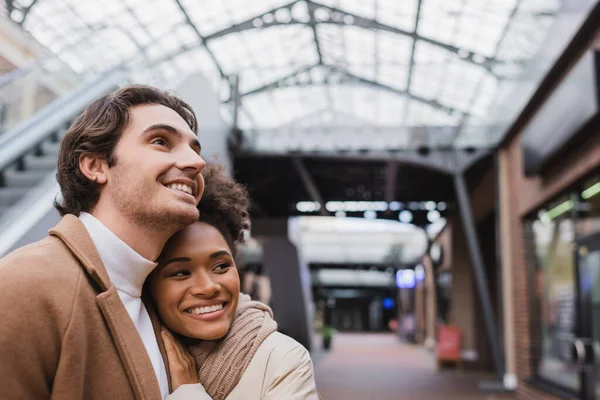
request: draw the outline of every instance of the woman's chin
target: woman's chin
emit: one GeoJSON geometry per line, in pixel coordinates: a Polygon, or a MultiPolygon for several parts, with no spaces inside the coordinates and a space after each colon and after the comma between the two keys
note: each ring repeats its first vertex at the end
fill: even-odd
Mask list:
{"type": "Polygon", "coordinates": [[[199,327],[193,330],[186,332],[184,336],[200,340],[217,340],[222,338],[226,335],[230,325],[228,323],[226,326],[220,327],[212,327],[206,326],[201,328],[199,327]]]}

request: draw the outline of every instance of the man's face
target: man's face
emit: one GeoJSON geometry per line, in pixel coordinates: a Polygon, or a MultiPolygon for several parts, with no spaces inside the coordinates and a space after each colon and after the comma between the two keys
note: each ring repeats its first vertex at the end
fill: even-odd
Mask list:
{"type": "Polygon", "coordinates": [[[182,117],[170,108],[160,105],[144,105],[130,108],[130,124],[123,133],[115,149],[115,164],[108,169],[106,185],[102,188],[101,197],[107,196],[108,200],[115,211],[133,223],[140,224],[156,229],[177,230],[197,220],[199,215],[196,207],[204,191],[204,181],[200,173],[207,163],[200,157],[200,146],[194,133],[182,117]]]}

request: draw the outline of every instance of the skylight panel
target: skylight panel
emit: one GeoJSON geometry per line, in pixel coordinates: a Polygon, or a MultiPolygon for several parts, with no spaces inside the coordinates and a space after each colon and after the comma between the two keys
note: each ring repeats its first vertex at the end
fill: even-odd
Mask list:
{"type": "Polygon", "coordinates": [[[460,4],[462,4],[462,0],[428,0],[423,2],[421,10],[420,20],[417,32],[419,35],[445,43],[451,43],[453,36],[458,24],[458,16],[460,12],[460,4]]]}
{"type": "Polygon", "coordinates": [[[378,0],[376,8],[376,18],[378,22],[404,30],[409,32],[413,32],[415,27],[415,21],[417,12],[418,0],[405,0],[401,1],[393,0],[378,0]]]}
{"type": "Polygon", "coordinates": [[[338,6],[339,9],[343,10],[352,14],[359,15],[366,18],[373,19],[376,17],[375,9],[377,6],[378,0],[344,0],[337,2],[333,2],[333,4],[328,4],[331,6],[338,6]]]}
{"type": "Polygon", "coordinates": [[[208,35],[226,28],[230,26],[247,20],[262,14],[279,6],[289,3],[289,1],[283,0],[256,1],[238,0],[219,1],[209,0],[181,0],[192,20],[203,35],[208,35]]]}

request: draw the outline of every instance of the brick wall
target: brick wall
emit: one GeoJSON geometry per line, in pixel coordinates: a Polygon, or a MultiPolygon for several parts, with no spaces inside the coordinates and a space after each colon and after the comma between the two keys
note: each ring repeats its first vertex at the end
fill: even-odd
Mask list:
{"type": "Polygon", "coordinates": [[[529,304],[529,292],[535,289],[530,285],[528,275],[530,263],[529,258],[533,257],[525,247],[527,232],[523,222],[525,215],[535,210],[572,185],[587,174],[600,167],[600,133],[594,132],[587,141],[571,151],[553,170],[541,177],[531,178],[524,177],[522,155],[518,136],[508,145],[510,209],[510,235],[511,253],[507,256],[511,257],[514,283],[513,287],[515,328],[516,338],[517,372],[520,382],[517,392],[517,399],[558,399],[524,381],[533,376],[532,363],[538,339],[537,332],[531,332],[531,318],[529,304]]]}

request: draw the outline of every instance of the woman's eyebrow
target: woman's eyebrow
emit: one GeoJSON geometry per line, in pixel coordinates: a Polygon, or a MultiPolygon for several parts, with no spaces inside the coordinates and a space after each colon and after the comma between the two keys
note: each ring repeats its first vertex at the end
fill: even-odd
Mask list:
{"type": "Polygon", "coordinates": [[[215,258],[221,256],[227,256],[231,257],[231,255],[228,251],[224,250],[220,250],[220,251],[215,252],[210,255],[209,258],[215,258]]]}
{"type": "Polygon", "coordinates": [[[188,257],[176,257],[178,258],[173,258],[169,259],[163,263],[159,264],[161,269],[167,266],[168,264],[176,262],[188,262],[192,260],[188,257]]]}

